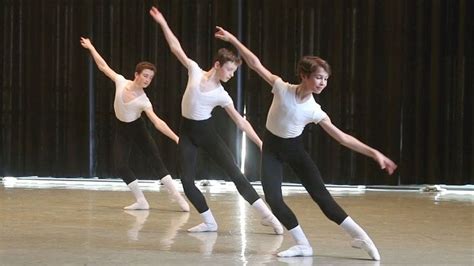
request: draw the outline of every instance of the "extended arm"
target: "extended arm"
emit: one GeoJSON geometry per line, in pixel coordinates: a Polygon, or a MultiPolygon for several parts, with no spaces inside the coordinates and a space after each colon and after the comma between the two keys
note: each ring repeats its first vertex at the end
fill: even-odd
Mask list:
{"type": "Polygon", "coordinates": [[[100,71],[101,71],[108,77],[112,80],[115,81],[118,74],[113,70],[109,67],[105,61],[97,51],[88,38],[81,37],[80,42],[83,47],[89,50],[96,64],[100,71]]]}
{"type": "Polygon", "coordinates": [[[155,114],[152,107],[150,107],[144,110],[147,116],[153,124],[154,124],[155,128],[168,137],[172,140],[177,143],[179,142],[179,137],[170,129],[168,125],[155,114]]]}
{"type": "Polygon", "coordinates": [[[244,131],[249,138],[258,146],[261,151],[262,149],[262,142],[248,121],[239,114],[232,104],[229,105],[225,107],[225,109],[228,114],[235,123],[240,130],[244,131]]]}
{"type": "Polygon", "coordinates": [[[153,18],[161,27],[164,34],[166,40],[171,50],[171,51],[186,68],[188,68],[190,61],[181,46],[180,43],[174,34],[169,27],[167,22],[162,14],[156,7],[152,7],[149,12],[150,14],[153,18]]]}
{"type": "Polygon", "coordinates": [[[341,144],[355,151],[365,155],[372,158],[378,163],[380,167],[386,171],[391,175],[398,166],[391,160],[377,150],[372,148],[356,139],[354,137],[343,132],[334,125],[328,117],[323,119],[319,124],[329,135],[341,144]]]}
{"type": "Polygon", "coordinates": [[[248,66],[258,74],[268,83],[273,86],[274,82],[280,77],[274,75],[267,69],[262,65],[258,57],[254,54],[245,46],[233,35],[222,28],[223,27],[216,26],[217,32],[215,33],[215,37],[230,43],[237,49],[246,62],[248,66]]]}

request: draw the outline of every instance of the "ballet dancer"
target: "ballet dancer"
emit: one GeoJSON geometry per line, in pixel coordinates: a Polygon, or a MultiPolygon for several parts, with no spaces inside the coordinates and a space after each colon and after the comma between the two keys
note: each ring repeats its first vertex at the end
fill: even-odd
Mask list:
{"type": "Polygon", "coordinates": [[[188,83],[182,99],[182,115],[180,131],[180,141],[178,145],[179,153],[180,176],[185,194],[202,217],[204,222],[187,230],[191,232],[210,232],[217,231],[218,226],[202,193],[195,184],[197,150],[200,148],[204,150],[220,165],[235,184],[240,195],[253,206],[262,218],[261,224],[273,227],[276,234],[283,234],[283,228],[266,204],[259,196],[248,180],[239,169],[230,151],[213,126],[211,119],[211,112],[217,106],[222,107],[239,128],[244,131],[251,140],[261,149],[262,142],[249,122],[236,111],[232,99],[222,86],[221,82],[226,82],[231,78],[242,60],[230,51],[223,48],[218,51],[212,66],[208,71],[202,70],[197,63],[187,57],[175,35],[171,30],[162,14],[156,7],[152,7],[149,13],[160,26],[163,32],[171,51],[188,71],[188,83]]]}
{"type": "Polygon", "coordinates": [[[102,57],[96,50],[89,39],[81,37],[80,42],[82,46],[90,52],[98,68],[109,78],[115,82],[115,90],[114,109],[117,123],[114,147],[113,148],[113,156],[117,174],[127,185],[137,201],[129,206],[123,208],[127,210],[149,210],[149,204],[138,184],[136,177],[129,164],[129,158],[132,147],[136,146],[143,151],[147,158],[150,159],[151,165],[160,178],[161,183],[165,186],[172,199],[175,200],[183,211],[189,211],[189,206],[185,199],[177,190],[167,169],[163,163],[156,144],[147,130],[144,119],[140,118],[143,111],[153,124],[156,129],[177,143],[179,142],[178,136],[170,129],[166,123],[157,116],[153,110],[153,106],[144,91],[150,84],[156,71],[156,67],[152,64],[148,62],[139,62],[136,67],[133,81],[125,79],[122,75],[118,74],[110,68],[102,57]]]}
{"type": "Polygon", "coordinates": [[[337,128],[315,100],[312,94],[320,94],[326,86],[331,71],[327,62],[317,56],[305,56],[300,59],[297,68],[297,74],[301,81],[298,85],[285,82],[278,76],[273,74],[261,64],[260,60],[232,34],[220,27],[216,27],[215,37],[232,44],[239,52],[249,67],[261,76],[272,87],[273,99],[267,116],[266,129],[263,144],[261,170],[261,179],[265,197],[273,212],[290,233],[297,245],[276,254],[281,257],[312,256],[313,252],[310,244],[291,209],[284,202],[281,189],[283,170],[283,164],[287,163],[295,172],[308,193],[328,218],[337,224],[352,237],[352,246],[356,248],[362,248],[376,261],[380,260],[380,255],[375,245],[368,235],[336,202],[325,187],[318,168],[304,148],[302,134],[306,124],[313,123],[320,125],[329,136],[348,148],[372,158],[378,163],[381,168],[392,174],[397,167],[395,163],[377,150],[368,146],[337,128]]]}

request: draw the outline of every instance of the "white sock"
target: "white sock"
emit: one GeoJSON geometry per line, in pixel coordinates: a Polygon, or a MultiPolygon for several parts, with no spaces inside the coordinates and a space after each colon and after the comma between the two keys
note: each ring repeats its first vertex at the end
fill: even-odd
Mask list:
{"type": "Polygon", "coordinates": [[[380,261],[380,256],[378,250],[373,242],[367,234],[358,224],[354,222],[352,218],[348,216],[340,225],[353,239],[352,244],[351,242],[352,247],[362,249],[366,251],[373,260],[380,261]]]}
{"type": "Polygon", "coordinates": [[[124,207],[124,209],[129,210],[147,210],[149,209],[149,205],[142,191],[139,187],[138,184],[138,180],[135,180],[127,185],[136,199],[136,202],[128,206],[124,207]]]}
{"type": "Polygon", "coordinates": [[[276,234],[279,235],[283,234],[283,228],[281,224],[261,198],[260,198],[251,205],[257,210],[257,212],[261,215],[262,219],[261,224],[265,226],[271,226],[276,234]]]}
{"type": "Polygon", "coordinates": [[[340,224],[340,225],[352,238],[363,239],[369,238],[365,231],[349,216],[340,224]]]}
{"type": "Polygon", "coordinates": [[[313,255],[313,251],[301,227],[299,225],[294,228],[290,230],[289,231],[295,241],[297,245],[294,246],[290,248],[289,249],[278,253],[277,256],[282,257],[308,256],[312,256],[313,255]]]}
{"type": "Polygon", "coordinates": [[[294,228],[290,230],[289,231],[295,241],[297,245],[303,245],[310,246],[309,242],[306,237],[300,225],[299,225],[294,228]]]}
{"type": "Polygon", "coordinates": [[[210,209],[209,210],[204,212],[200,214],[204,222],[187,230],[189,232],[216,232],[218,227],[210,209]]]}
{"type": "Polygon", "coordinates": [[[161,182],[166,188],[168,192],[178,204],[183,211],[187,212],[191,211],[189,205],[182,195],[179,192],[176,188],[170,175],[167,175],[160,180],[161,182]]]}

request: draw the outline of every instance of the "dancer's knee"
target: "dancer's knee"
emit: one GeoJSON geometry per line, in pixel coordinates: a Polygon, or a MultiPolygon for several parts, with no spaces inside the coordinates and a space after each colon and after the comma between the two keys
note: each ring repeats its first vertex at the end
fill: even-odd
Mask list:
{"type": "Polygon", "coordinates": [[[274,213],[279,211],[283,208],[284,204],[283,198],[280,196],[270,195],[265,194],[265,199],[268,204],[274,213]]]}

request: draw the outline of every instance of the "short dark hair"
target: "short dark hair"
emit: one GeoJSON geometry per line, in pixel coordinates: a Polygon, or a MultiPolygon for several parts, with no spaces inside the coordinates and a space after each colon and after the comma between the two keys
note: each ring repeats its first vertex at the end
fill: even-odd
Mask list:
{"type": "Polygon", "coordinates": [[[213,64],[218,61],[221,66],[225,64],[227,62],[232,62],[239,66],[242,64],[242,59],[238,57],[235,53],[228,49],[224,48],[220,48],[214,57],[213,64]]]}
{"type": "Polygon", "coordinates": [[[323,68],[328,74],[329,75],[331,75],[331,69],[329,64],[324,60],[319,57],[315,56],[303,56],[299,61],[297,65],[296,73],[299,78],[300,78],[302,74],[304,76],[308,76],[312,73],[316,71],[319,67],[323,68]]]}
{"type": "Polygon", "coordinates": [[[143,62],[140,62],[136,65],[135,72],[139,74],[144,70],[147,69],[151,70],[155,73],[156,73],[156,69],[155,65],[151,63],[146,61],[141,61],[143,62]]]}

